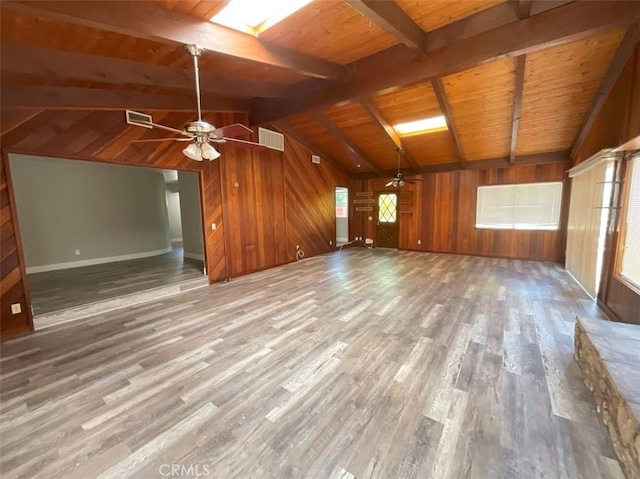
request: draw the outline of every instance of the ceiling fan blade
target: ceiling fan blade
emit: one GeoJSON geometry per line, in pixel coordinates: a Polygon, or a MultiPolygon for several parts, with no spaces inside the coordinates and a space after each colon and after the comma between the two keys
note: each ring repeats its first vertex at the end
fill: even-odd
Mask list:
{"type": "Polygon", "coordinates": [[[148,143],[155,142],[174,141],[182,141],[180,142],[188,141],[192,141],[192,139],[190,138],[161,138],[157,139],[151,139],[133,140],[129,142],[132,143],[148,143]]]}
{"type": "Polygon", "coordinates": [[[262,150],[266,148],[265,146],[258,143],[242,140],[231,138],[224,137],[225,142],[230,145],[239,147],[244,148],[256,150],[262,150]]]}
{"type": "Polygon", "coordinates": [[[394,181],[395,180],[393,180],[389,181],[389,182],[385,184],[385,187],[389,187],[389,186],[393,185],[394,181]]]}
{"type": "Polygon", "coordinates": [[[192,137],[192,135],[188,133],[183,130],[181,130],[166,126],[149,122],[150,125],[154,128],[156,128],[164,130],[173,132],[181,135],[186,136],[192,137]]]}
{"type": "Polygon", "coordinates": [[[215,129],[211,134],[218,138],[225,137],[235,137],[247,135],[252,133],[252,130],[244,125],[239,123],[229,125],[225,126],[215,129]]]}

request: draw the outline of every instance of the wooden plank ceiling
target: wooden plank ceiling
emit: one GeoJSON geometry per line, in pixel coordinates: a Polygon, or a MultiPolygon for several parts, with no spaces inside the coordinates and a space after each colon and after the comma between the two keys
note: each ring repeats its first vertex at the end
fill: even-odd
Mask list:
{"type": "Polygon", "coordinates": [[[207,50],[200,60],[204,110],[248,112],[254,123],[271,125],[303,141],[305,145],[354,175],[386,175],[396,168],[400,148],[400,166],[406,171],[425,171],[565,160],[580,143],[584,129],[601,105],[599,100],[638,41],[639,2],[595,1],[402,0],[379,2],[368,0],[316,0],[255,37],[207,21],[232,0],[89,1],[5,1],[0,4],[1,78],[3,118],[14,121],[39,111],[132,109],[185,112],[195,110],[191,61],[182,44],[198,42],[207,50]],[[401,137],[392,127],[397,124],[444,114],[448,125],[446,130],[401,137]]]}

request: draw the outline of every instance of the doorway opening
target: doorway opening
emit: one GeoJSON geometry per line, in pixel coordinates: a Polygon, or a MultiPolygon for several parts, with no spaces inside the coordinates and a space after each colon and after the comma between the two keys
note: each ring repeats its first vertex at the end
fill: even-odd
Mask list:
{"type": "Polygon", "coordinates": [[[142,301],[143,297],[164,295],[193,287],[205,286],[202,214],[198,173],[95,162],[10,154],[9,161],[34,319],[34,326],[38,329],[142,301]]]}
{"type": "Polygon", "coordinates": [[[377,195],[376,207],[377,205],[377,214],[376,243],[377,247],[398,249],[399,243],[398,210],[398,193],[379,192],[377,195]]]}
{"type": "Polygon", "coordinates": [[[349,202],[348,197],[349,195],[348,188],[344,187],[335,187],[335,208],[336,230],[336,246],[341,246],[349,242],[349,226],[348,209],[349,202]]]}

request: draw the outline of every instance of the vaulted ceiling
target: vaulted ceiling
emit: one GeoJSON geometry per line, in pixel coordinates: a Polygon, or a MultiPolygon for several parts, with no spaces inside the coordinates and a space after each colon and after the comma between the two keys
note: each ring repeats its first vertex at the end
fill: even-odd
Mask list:
{"type": "Polygon", "coordinates": [[[580,142],[616,78],[639,39],[640,1],[595,1],[407,0],[385,1],[355,0],[316,0],[256,37],[208,22],[229,0],[93,1],[2,1],[1,6],[1,107],[15,118],[29,118],[29,112],[64,109],[97,111],[126,109],[186,112],[195,110],[191,60],[182,45],[197,42],[207,50],[200,60],[204,110],[249,112],[254,124],[269,125],[287,133],[352,174],[381,174],[396,167],[396,148],[402,148],[402,167],[417,171],[516,164],[566,160],[580,142]],[[444,114],[449,129],[411,136],[400,136],[392,125],[444,114]]]}

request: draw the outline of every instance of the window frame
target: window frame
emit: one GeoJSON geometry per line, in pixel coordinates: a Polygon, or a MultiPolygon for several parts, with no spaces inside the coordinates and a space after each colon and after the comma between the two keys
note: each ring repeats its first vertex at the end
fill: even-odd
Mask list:
{"type": "Polygon", "coordinates": [[[545,232],[559,232],[562,228],[563,209],[565,201],[565,184],[564,180],[556,180],[552,181],[538,181],[523,183],[514,183],[494,184],[476,185],[474,230],[499,231],[525,231],[532,232],[536,231],[545,232]],[[480,188],[505,187],[509,186],[514,187],[532,185],[544,185],[553,184],[559,184],[561,188],[560,187],[557,225],[554,227],[534,227],[524,228],[516,227],[516,223],[513,221],[510,227],[506,226],[478,224],[478,209],[480,188]]]}

